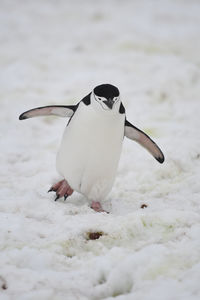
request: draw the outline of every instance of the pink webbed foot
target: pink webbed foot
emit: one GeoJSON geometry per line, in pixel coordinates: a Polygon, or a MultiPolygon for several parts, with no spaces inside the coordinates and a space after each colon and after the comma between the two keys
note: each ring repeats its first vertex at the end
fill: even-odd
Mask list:
{"type": "Polygon", "coordinates": [[[48,192],[54,191],[55,193],[56,191],[56,196],[55,200],[56,202],[59,198],[64,197],[65,201],[68,196],[69,196],[73,193],[73,189],[71,188],[66,180],[61,180],[63,181],[60,181],[52,186],[48,192]]]}
{"type": "Polygon", "coordinates": [[[100,203],[101,202],[98,202],[92,201],[91,208],[95,210],[97,212],[104,212],[109,213],[104,210],[103,209],[100,203]]]}

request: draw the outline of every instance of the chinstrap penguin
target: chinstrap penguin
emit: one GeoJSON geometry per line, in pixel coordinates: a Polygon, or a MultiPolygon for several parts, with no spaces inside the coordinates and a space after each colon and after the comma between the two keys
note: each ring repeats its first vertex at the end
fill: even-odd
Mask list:
{"type": "Polygon", "coordinates": [[[122,147],[124,136],[137,142],[151,153],[159,163],[164,163],[164,156],[162,152],[155,142],[150,137],[130,123],[126,118],[125,109],[121,101],[118,88],[110,84],[103,84],[98,86],[78,103],[75,105],[66,105],[68,106],[59,105],[40,107],[29,110],[20,115],[19,119],[22,120],[38,116],[54,115],[69,118],[69,120],[64,132],[60,147],[58,151],[56,163],[57,169],[63,179],[51,187],[49,191],[56,191],[56,200],[62,197],[66,198],[72,194],[74,190],[86,196],[90,203],[91,208],[99,212],[103,211],[100,200],[104,199],[111,189],[115,178],[122,147]]]}

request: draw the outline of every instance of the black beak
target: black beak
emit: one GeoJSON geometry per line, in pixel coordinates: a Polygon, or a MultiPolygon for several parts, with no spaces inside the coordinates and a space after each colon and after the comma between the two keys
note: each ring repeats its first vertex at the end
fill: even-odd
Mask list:
{"type": "Polygon", "coordinates": [[[108,108],[112,109],[114,102],[115,101],[111,98],[107,99],[109,100],[103,101],[108,107],[108,108]]]}

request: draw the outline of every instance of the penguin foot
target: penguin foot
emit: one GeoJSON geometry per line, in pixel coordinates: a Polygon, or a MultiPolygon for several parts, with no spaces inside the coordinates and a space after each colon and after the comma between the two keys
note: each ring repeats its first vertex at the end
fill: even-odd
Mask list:
{"type": "Polygon", "coordinates": [[[48,192],[56,192],[62,184],[64,181],[63,179],[62,181],[60,181],[52,186],[49,190],[48,192]]]}
{"type": "Polygon", "coordinates": [[[98,202],[92,201],[91,208],[95,210],[97,212],[106,212],[107,213],[105,210],[104,211],[100,203],[101,202],[98,202]]]}
{"type": "Polygon", "coordinates": [[[64,200],[67,200],[65,199],[73,193],[73,192],[72,188],[71,188],[66,180],[61,180],[63,181],[60,181],[52,186],[48,192],[52,192],[50,191],[56,192],[56,196],[55,200],[56,202],[59,198],[64,197],[64,200]]]}

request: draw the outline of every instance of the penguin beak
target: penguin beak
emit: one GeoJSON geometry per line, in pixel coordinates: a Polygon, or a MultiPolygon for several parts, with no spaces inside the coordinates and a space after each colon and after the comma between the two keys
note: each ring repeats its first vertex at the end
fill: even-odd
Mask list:
{"type": "Polygon", "coordinates": [[[103,101],[108,107],[108,108],[112,109],[114,102],[115,101],[111,98],[107,99],[109,100],[103,101]]]}

